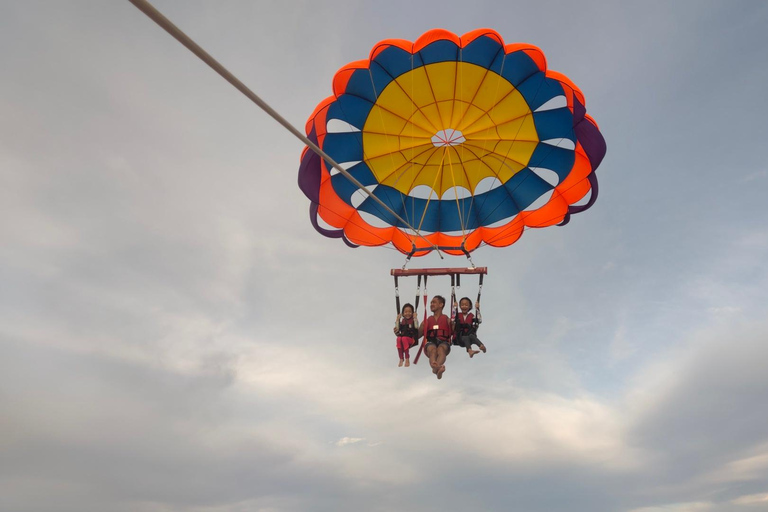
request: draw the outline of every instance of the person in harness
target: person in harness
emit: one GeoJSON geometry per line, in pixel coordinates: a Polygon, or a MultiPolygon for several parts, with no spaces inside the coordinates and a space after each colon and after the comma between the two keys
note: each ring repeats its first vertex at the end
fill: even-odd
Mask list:
{"type": "Polygon", "coordinates": [[[476,350],[472,350],[472,344],[477,345],[482,352],[486,353],[486,348],[482,342],[476,336],[479,325],[482,321],[481,314],[479,308],[479,301],[475,303],[476,316],[469,312],[472,306],[471,299],[464,297],[459,302],[457,309],[455,304],[456,313],[453,321],[455,336],[455,343],[465,348],[470,358],[471,358],[480,351],[476,350]]]}
{"type": "Polygon", "coordinates": [[[414,307],[408,303],[402,307],[401,313],[397,315],[394,331],[397,337],[396,344],[398,350],[399,360],[398,368],[404,366],[410,367],[410,358],[409,349],[416,344],[416,340],[419,336],[418,330],[419,326],[418,321],[414,315],[414,307]]]}
{"type": "Polygon", "coordinates": [[[452,329],[450,319],[443,312],[445,304],[445,298],[439,295],[435,295],[430,302],[430,310],[432,314],[418,330],[419,336],[426,336],[425,352],[429,360],[432,371],[440,380],[445,370],[445,363],[447,356],[450,352],[451,346],[452,329]]]}

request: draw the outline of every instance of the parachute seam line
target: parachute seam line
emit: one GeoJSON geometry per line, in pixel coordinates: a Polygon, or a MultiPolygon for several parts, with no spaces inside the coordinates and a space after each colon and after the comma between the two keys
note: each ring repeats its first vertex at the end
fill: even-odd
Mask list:
{"type": "MultiPolygon", "coordinates": [[[[421,167],[414,178],[413,182],[411,183],[415,183],[418,179],[421,174],[426,168],[429,162],[433,157],[433,156],[440,148],[435,146],[427,160],[427,163],[421,166],[421,167]]],[[[439,164],[438,162],[438,171],[437,171],[439,174],[439,168],[442,163],[441,161],[439,164]]],[[[433,187],[436,182],[436,179],[433,183],[433,187]]],[[[411,190],[414,188],[416,187],[412,187],[411,190]]]]}
{"type": "MultiPolygon", "coordinates": [[[[484,110],[482,114],[468,125],[463,128],[462,133],[466,134],[476,132],[466,132],[466,128],[470,127],[481,119],[485,115],[498,105],[499,102],[503,100],[506,96],[500,100],[498,98],[499,89],[500,89],[501,80],[505,80],[509,83],[501,74],[502,73],[506,57],[505,53],[502,62],[502,66],[498,74],[494,72],[493,73],[499,77],[494,95],[494,100],[491,106],[488,110],[484,110]]],[[[492,72],[489,68],[485,68],[485,72],[482,79],[479,83],[470,103],[472,106],[475,99],[482,88],[483,85],[488,77],[492,72]]],[[[510,83],[513,92],[516,88],[510,83]]],[[[466,117],[466,113],[463,117],[466,117]]]]}
{"type": "MultiPolygon", "coordinates": [[[[482,87],[482,85],[490,72],[489,68],[484,68],[484,73],[483,77],[479,82],[477,87],[472,97],[467,104],[471,106],[474,105],[474,101],[477,95],[482,87]]],[[[469,109],[468,109],[464,113],[461,120],[458,122],[460,126],[469,109]]]]}
{"type": "MultiPolygon", "coordinates": [[[[334,98],[338,100],[342,96],[346,95],[352,97],[357,98],[370,104],[372,107],[378,104],[374,101],[372,102],[371,100],[365,97],[358,94],[345,92],[343,94],[339,95],[334,94],[334,98]]],[[[404,120],[408,122],[409,120],[387,109],[383,109],[399,118],[404,120]]],[[[426,129],[421,126],[419,126],[423,130],[428,132],[434,128],[426,129]]],[[[396,78],[392,78],[392,82],[396,82],[396,78]]],[[[385,71],[384,72],[391,77],[392,75],[385,71]]],[[[380,68],[384,69],[382,66],[377,63],[380,68]]],[[[377,94],[375,88],[374,86],[374,94],[377,94]]],[[[429,103],[425,105],[431,105],[434,103],[429,103]]],[[[361,131],[362,131],[362,128],[358,127],[361,131]]],[[[369,73],[371,68],[368,68],[369,73]]],[[[358,68],[361,70],[363,68],[358,68]]]]}
{"type": "MultiPolygon", "coordinates": [[[[357,187],[361,189],[369,196],[386,208],[388,208],[384,203],[337,163],[318,146],[296,128],[269,105],[247,87],[222,65],[196,43],[146,0],[128,0],[135,6],[210,67],[280,124],[353,183],[357,187]]],[[[442,257],[438,248],[423,236],[414,228],[393,211],[390,211],[395,217],[412,230],[415,234],[429,243],[438,253],[442,257]]]]}
{"type": "MultiPolygon", "coordinates": [[[[384,222],[388,222],[383,218],[386,218],[385,212],[391,213],[397,218],[401,217],[395,211],[395,205],[387,198],[389,204],[389,208],[380,201],[381,205],[385,207],[385,211],[382,211],[378,201],[374,201],[374,203],[369,202],[370,197],[367,198],[359,205],[355,208],[353,205],[353,209],[360,211],[361,207],[366,203],[373,206],[378,214],[372,213],[374,215],[384,222]]],[[[368,167],[373,175],[373,171],[368,164],[370,160],[366,155],[365,148],[363,142],[363,136],[366,132],[361,129],[360,136],[358,140],[359,144],[360,144],[364,162],[368,167]]],[[[368,69],[371,79],[371,83],[372,89],[377,101],[378,99],[378,93],[373,82],[372,74],[369,65],[368,69]]],[[[382,122],[382,127],[386,126],[385,125],[383,119],[383,115],[381,114],[381,110],[379,110],[380,118],[382,122]]],[[[387,140],[387,143],[389,143],[389,134],[387,133],[385,127],[385,131],[384,135],[387,140]]],[[[338,104],[345,116],[347,115],[344,109],[339,102],[338,104]]],[[[377,102],[373,102],[373,108],[377,106],[377,102]]],[[[410,220],[406,219],[406,222],[409,226],[410,220]]],[[[393,159],[391,153],[389,158],[393,159]]],[[[337,99],[340,97],[336,95],[337,99]]],[[[395,225],[390,227],[396,227],[395,225]]],[[[379,184],[377,181],[377,186],[379,184]]],[[[393,163],[394,166],[394,160],[393,163]]]]}
{"type": "MultiPolygon", "coordinates": [[[[419,225],[419,230],[423,224],[434,189],[434,187],[437,182],[438,177],[442,177],[442,171],[445,155],[444,151],[440,164],[432,189],[429,196],[421,219],[419,225]]],[[[438,100],[434,91],[430,77],[425,65],[423,65],[424,73],[429,86],[428,88],[431,94],[439,117],[441,122],[445,123],[438,105],[437,106],[438,100]]],[[[435,232],[440,232],[440,219],[438,215],[438,228],[435,232]]],[[[421,51],[419,51],[419,54],[421,58],[421,51]]],[[[424,62],[423,57],[420,61],[424,62]]]]}
{"type": "MultiPolygon", "coordinates": [[[[370,172],[373,174],[373,170],[369,164],[369,162],[372,162],[376,157],[371,158],[366,155],[366,151],[363,142],[363,133],[373,133],[371,132],[364,132],[361,128],[359,132],[345,132],[348,133],[360,133],[360,136],[355,138],[360,146],[361,151],[363,160],[362,163],[364,163],[370,172]]],[[[343,103],[338,102],[337,104],[343,115],[348,118],[346,111],[342,104],[343,103]]],[[[403,203],[403,208],[401,212],[405,211],[405,220],[409,225],[412,221],[408,218],[407,211],[403,203]]],[[[376,207],[379,213],[383,213],[380,208],[377,204],[376,207]]],[[[359,97],[362,99],[365,99],[361,97],[353,94],[349,95],[359,97]]],[[[374,91],[374,95],[376,92],[375,87],[372,87],[374,91]]],[[[362,204],[355,209],[359,209],[362,204]]],[[[383,135],[387,136],[386,131],[383,135]]],[[[394,211],[394,205],[390,204],[393,208],[394,211]]],[[[375,106],[376,102],[371,104],[375,106]]],[[[337,100],[340,97],[336,96],[337,100]]],[[[381,184],[380,181],[377,185],[381,184]]],[[[365,101],[369,101],[366,98],[365,101]]],[[[378,134],[378,132],[372,132],[378,134]]],[[[370,198],[366,198],[366,202],[367,200],[370,198]]],[[[345,92],[342,96],[347,93],[345,92]]],[[[349,124],[352,126],[350,122],[349,124]]]]}
{"type": "MultiPolygon", "coordinates": [[[[524,79],[521,84],[534,76],[538,75],[538,73],[543,73],[543,77],[537,88],[536,92],[533,97],[531,101],[535,101],[540,93],[542,88],[545,83],[547,78],[546,71],[539,70],[538,72],[532,74],[524,79]]],[[[508,191],[513,202],[518,209],[518,214],[524,210],[519,208],[519,206],[515,200],[511,195],[511,193],[518,189],[527,180],[529,176],[527,176],[510,192],[508,191]]],[[[560,142],[556,145],[550,145],[549,149],[541,160],[543,162],[550,156],[556,147],[559,147],[560,142]]],[[[505,156],[505,161],[502,162],[502,165],[507,165],[506,162],[508,155],[511,151],[514,144],[515,140],[508,150],[507,156],[505,156]]],[[[499,203],[486,217],[486,219],[494,212],[500,207],[499,203]]],[[[531,113],[530,115],[533,117],[533,111],[524,96],[522,97],[526,102],[531,113]]],[[[489,240],[489,242],[493,242],[499,238],[499,235],[489,240]]],[[[542,143],[541,141],[537,141],[537,146],[542,143]]],[[[518,130],[518,134],[522,127],[522,123],[518,130]]],[[[561,85],[562,89],[562,82],[558,81],[561,85]]],[[[571,128],[571,132],[573,133],[573,128],[571,128]]],[[[484,218],[481,222],[485,222],[484,218]]],[[[526,225],[523,224],[525,229],[526,225]]],[[[561,141],[565,138],[561,138],[561,141]]],[[[553,187],[553,190],[557,188],[553,187]]],[[[525,167],[528,168],[527,164],[525,167]]],[[[551,218],[547,220],[552,220],[551,218]]],[[[537,135],[538,137],[538,130],[537,135]]],[[[535,120],[534,123],[535,126],[535,120]]]]}
{"type": "MultiPolygon", "coordinates": [[[[521,167],[525,168],[526,164],[514,158],[509,157],[509,151],[506,153],[500,153],[495,150],[499,142],[518,142],[516,141],[498,141],[494,144],[494,148],[490,149],[480,148],[478,145],[469,143],[463,144],[465,146],[476,149],[481,149],[485,152],[483,156],[489,156],[491,155],[499,157],[501,159],[519,164],[521,167]]],[[[535,142],[533,141],[519,141],[522,142],[535,142]]]]}
{"type": "MultiPolygon", "coordinates": [[[[372,160],[366,156],[365,148],[363,142],[363,133],[362,129],[360,132],[343,132],[346,133],[360,133],[359,137],[355,137],[355,138],[359,145],[361,150],[363,160],[362,161],[373,175],[373,171],[367,163],[372,160]]],[[[375,202],[372,203],[380,215],[376,215],[383,220],[382,217],[386,217],[380,206],[375,202]]],[[[362,205],[368,201],[369,201],[370,197],[367,197],[361,204],[355,207],[350,203],[347,204],[356,210],[359,210],[362,205]]],[[[348,117],[345,109],[341,103],[336,103],[344,116],[348,117]]],[[[342,95],[336,96],[337,99],[347,93],[343,93],[342,95]]],[[[394,206],[390,202],[390,206],[392,206],[392,211],[394,211],[394,206]]],[[[410,224],[410,220],[406,217],[406,221],[410,224]]],[[[333,182],[331,182],[331,186],[333,187],[333,182]]],[[[355,95],[349,95],[352,96],[357,96],[355,95]]],[[[374,233],[369,232],[370,234],[374,233]]],[[[351,202],[351,195],[350,200],[351,202]]],[[[374,90],[375,93],[375,87],[374,90]]],[[[327,122],[326,125],[327,127],[327,122]]],[[[347,123],[350,124],[352,123],[347,123]]],[[[334,189],[335,191],[335,186],[334,189]]]]}
{"type": "MultiPolygon", "coordinates": [[[[382,182],[390,177],[396,173],[405,166],[409,164],[415,168],[418,166],[413,163],[413,161],[406,160],[404,155],[405,162],[390,173],[383,177],[382,182]]],[[[418,157],[430,151],[433,153],[439,149],[439,148],[432,146],[433,147],[428,147],[422,151],[422,152],[414,156],[418,157]]],[[[426,164],[420,167],[424,168],[426,166],[426,164]]],[[[401,177],[405,172],[404,170],[401,174],[401,177]]],[[[395,183],[399,182],[399,177],[398,179],[395,183]]],[[[402,151],[398,152],[402,154],[402,151]]]]}
{"type": "MultiPolygon", "coordinates": [[[[409,95],[407,91],[403,87],[398,80],[403,74],[399,75],[396,77],[391,74],[386,68],[377,62],[376,63],[383,72],[388,75],[391,79],[390,83],[395,83],[400,89],[411,101],[412,106],[416,106],[416,104],[413,95],[409,95]]],[[[417,106],[416,109],[418,111],[423,115],[425,120],[430,124],[431,130],[438,131],[438,129],[430,122],[428,117],[422,112],[420,107],[417,106]]],[[[411,52],[411,72],[414,72],[413,61],[413,55],[411,52]]],[[[431,131],[420,126],[415,123],[411,123],[426,131],[431,131]]],[[[401,116],[397,116],[409,123],[411,122],[410,119],[406,119],[401,116]]],[[[411,79],[412,87],[414,81],[411,79]]],[[[433,103],[429,103],[425,105],[430,105],[433,103]]],[[[374,87],[374,93],[375,91],[375,85],[374,87]]]]}
{"type": "MultiPolygon", "coordinates": [[[[508,163],[508,159],[495,152],[488,152],[485,154],[498,161],[502,167],[506,167],[512,171],[512,174],[509,179],[511,179],[517,174],[527,167],[526,165],[514,160],[510,160],[523,166],[524,169],[516,170],[508,163]]],[[[511,191],[505,187],[506,182],[502,182],[498,172],[494,172],[494,180],[491,186],[494,189],[497,180],[501,185],[500,186],[504,187],[511,200],[519,212],[522,211],[512,195],[511,195],[518,187],[522,185],[527,177],[526,177],[511,191]]],[[[480,225],[483,225],[486,219],[502,205],[499,204],[484,217],[480,218],[480,225]]],[[[485,192],[483,200],[478,209],[482,211],[485,206],[485,204],[489,197],[485,192]]]]}
{"type": "MultiPolygon", "coordinates": [[[[399,150],[395,152],[400,152],[403,150],[417,149],[415,148],[434,146],[431,142],[429,143],[419,144],[414,146],[410,146],[398,149],[399,150]]],[[[385,158],[391,154],[391,150],[390,152],[382,154],[378,153],[374,155],[368,155],[367,159],[370,161],[377,159],[385,158]]],[[[400,137],[398,136],[391,135],[391,137],[400,137]]],[[[385,135],[383,134],[377,134],[380,135],[385,135]]]]}
{"type": "MultiPolygon", "coordinates": [[[[501,202],[494,207],[494,209],[490,212],[486,216],[481,218],[479,214],[475,215],[478,221],[478,227],[485,227],[483,225],[486,219],[490,217],[501,205],[501,202]]],[[[489,168],[494,176],[494,182],[497,181],[501,182],[497,172],[484,161],[480,159],[478,159],[481,163],[489,168]]],[[[518,214],[521,211],[518,206],[516,202],[512,196],[510,191],[504,187],[506,193],[509,197],[510,200],[515,206],[518,210],[518,214]]],[[[482,211],[488,198],[487,192],[482,203],[476,211],[482,211]]],[[[502,167],[506,162],[501,161],[502,167]]]]}
{"type": "MultiPolygon", "coordinates": [[[[575,183],[569,187],[561,191],[555,190],[556,193],[561,196],[566,192],[574,188],[578,185],[584,181],[589,179],[587,178],[583,178],[575,183]]],[[[536,229],[542,226],[530,226],[526,224],[523,224],[523,230],[526,231],[530,229],[536,229]]],[[[557,220],[560,216],[558,215],[545,219],[545,223],[557,220]]],[[[499,239],[504,237],[502,236],[496,236],[489,240],[489,243],[499,239]]],[[[592,192],[592,188],[590,186],[590,192],[592,192]]],[[[570,204],[567,206],[571,206],[570,204]]]]}
{"type": "MultiPolygon", "coordinates": [[[[430,125],[432,131],[440,131],[430,121],[428,116],[421,110],[421,106],[417,106],[413,95],[409,95],[407,91],[403,87],[398,80],[401,75],[397,77],[393,77],[392,82],[396,83],[400,89],[411,101],[412,106],[414,106],[416,110],[412,112],[411,117],[406,121],[420,128],[425,131],[430,131],[415,123],[410,120],[413,119],[414,114],[418,111],[430,125]]],[[[427,106],[433,103],[428,103],[422,106],[427,106]]],[[[414,80],[412,78],[411,82],[413,87],[414,80]]],[[[415,68],[411,67],[411,72],[413,72],[415,68]]],[[[426,74],[426,71],[423,72],[426,74]]]]}
{"type": "MultiPolygon", "coordinates": [[[[404,117],[387,108],[382,106],[377,103],[373,105],[380,110],[386,112],[394,117],[395,117],[404,121],[406,125],[410,123],[427,133],[431,131],[431,130],[411,121],[411,120],[404,117]]],[[[391,136],[398,136],[400,135],[390,134],[391,136]]],[[[402,128],[398,133],[402,133],[402,128]]],[[[385,133],[389,134],[386,130],[385,129],[385,133]]],[[[368,132],[371,133],[377,133],[375,132],[368,132]]]]}
{"type": "MultiPolygon", "coordinates": [[[[368,70],[372,88],[374,92],[376,98],[376,102],[374,108],[378,107],[378,99],[380,98],[380,94],[377,90],[375,84],[372,73],[372,65],[375,64],[381,68],[384,68],[377,63],[369,61],[368,70]]],[[[385,138],[387,142],[387,146],[389,146],[390,137],[387,132],[386,126],[383,115],[382,110],[386,110],[379,106],[378,112],[382,126],[385,132],[385,138]]],[[[396,166],[392,152],[389,152],[390,161],[392,167],[396,167],[396,166]]],[[[396,141],[399,149],[400,143],[399,136],[396,141]]],[[[385,70],[384,72],[392,78],[385,70]]],[[[409,121],[405,120],[406,124],[409,121]]]]}
{"type": "MultiPolygon", "coordinates": [[[[515,135],[515,137],[509,147],[503,161],[502,160],[502,165],[507,165],[507,167],[511,168],[506,162],[513,147],[515,142],[516,142],[516,138],[522,128],[524,123],[521,123],[515,135]]],[[[518,211],[518,214],[524,210],[521,209],[512,195],[513,191],[514,192],[527,180],[528,176],[523,178],[523,180],[511,191],[507,190],[509,196],[518,211]]],[[[543,79],[538,86],[535,94],[534,95],[532,100],[535,101],[539,94],[544,81],[543,79]]],[[[527,106],[531,116],[533,119],[533,109],[532,111],[531,106],[522,93],[521,92],[521,96],[525,102],[527,106]]],[[[483,224],[488,217],[497,210],[500,205],[499,203],[485,218],[481,219],[481,224],[483,224]]],[[[528,77],[521,82],[521,84],[527,80],[532,76],[534,76],[538,73],[534,73],[528,77]]],[[[487,195],[484,201],[482,206],[481,204],[481,209],[483,208],[487,199],[487,195]]],[[[554,148],[550,148],[550,153],[547,153],[547,157],[548,156],[554,148]]],[[[520,90],[513,85],[514,90],[520,90]]],[[[537,147],[541,142],[537,140],[537,147]]],[[[524,168],[528,168],[527,164],[524,164],[524,168]]],[[[512,178],[518,171],[512,174],[512,178]]],[[[538,129],[536,132],[538,140],[538,129]]],[[[546,78],[546,74],[544,74],[544,78],[546,78]]],[[[528,162],[530,164],[530,157],[528,162]]],[[[534,129],[535,127],[535,120],[534,123],[534,129]]],[[[521,163],[520,161],[516,163],[521,163]]],[[[495,152],[492,154],[496,154],[495,152]]]]}
{"type": "MultiPolygon", "coordinates": [[[[427,104],[428,105],[434,104],[438,113],[438,117],[439,117],[442,124],[444,122],[440,113],[439,109],[437,106],[438,101],[436,96],[430,79],[429,74],[426,69],[426,64],[421,66],[424,70],[424,74],[426,78],[428,86],[428,89],[434,101],[433,103],[427,104]]],[[[421,56],[421,52],[419,51],[419,55],[421,56]]],[[[422,63],[424,61],[422,57],[422,63]]]]}
{"type": "MultiPolygon", "coordinates": [[[[368,69],[372,87],[376,100],[374,107],[379,107],[379,113],[382,125],[385,131],[384,135],[389,146],[389,134],[387,133],[383,117],[382,110],[386,111],[392,115],[405,121],[405,126],[411,125],[411,142],[413,145],[413,131],[414,125],[423,131],[428,131],[413,121],[413,112],[410,119],[406,119],[390,110],[378,105],[378,101],[380,94],[377,90],[373,79],[371,67],[374,63],[391,79],[389,83],[394,82],[400,89],[411,101],[412,109],[415,104],[414,100],[403,88],[394,76],[383,66],[377,62],[373,61],[369,61],[368,69]]],[[[405,211],[405,218],[410,222],[408,211],[404,198],[401,193],[400,198],[402,207],[401,211],[405,211]]],[[[400,135],[402,132],[402,128],[397,136],[398,151],[402,154],[400,135]]],[[[389,155],[392,166],[396,172],[398,168],[395,163],[393,155],[390,151],[389,155]]],[[[413,55],[411,52],[411,67],[413,71],[413,55]]],[[[428,118],[424,116],[425,120],[431,125],[428,118]]],[[[404,160],[409,160],[403,155],[404,160]]],[[[407,149],[415,149],[411,147],[407,149]]],[[[377,181],[381,182],[377,177],[377,181]]]]}
{"type": "MultiPolygon", "coordinates": [[[[503,76],[503,71],[507,55],[507,54],[503,46],[498,50],[494,59],[498,56],[499,51],[503,51],[504,53],[500,70],[498,74],[500,78],[506,80],[503,76]]],[[[486,68],[486,72],[477,89],[473,97],[473,101],[479,92],[481,88],[483,83],[487,77],[488,73],[491,71],[490,68],[486,68]]],[[[474,207],[474,198],[475,194],[473,189],[471,196],[472,195],[470,206],[470,210],[474,207]]],[[[501,81],[499,80],[497,83],[497,88],[495,92],[495,99],[497,99],[501,81]]],[[[491,170],[495,177],[494,180],[498,179],[498,174],[492,169],[488,166],[491,170]]],[[[485,142],[484,140],[482,150],[485,154],[485,142]]],[[[510,82],[514,90],[516,90],[515,86],[510,82]]],[[[482,158],[478,157],[478,160],[482,162],[482,158]]],[[[479,218],[479,215],[475,214],[475,218],[479,218]]],[[[478,223],[478,228],[481,224],[483,223],[478,223]]],[[[471,153],[476,156],[474,152],[471,153]]],[[[491,65],[493,62],[491,60],[491,65]]],[[[496,103],[496,101],[493,102],[496,103]]]]}
{"type": "Polygon", "coordinates": [[[461,61],[462,55],[462,49],[463,48],[459,47],[458,52],[459,59],[455,66],[454,78],[453,87],[453,93],[452,97],[450,114],[449,119],[449,125],[452,131],[451,135],[448,140],[452,139],[457,129],[453,124],[453,121],[456,103],[456,89],[458,82],[459,69],[461,61]]]}
{"type": "MultiPolygon", "coordinates": [[[[490,112],[498,106],[502,102],[507,98],[511,96],[517,90],[513,87],[510,91],[501,98],[496,101],[488,110],[482,111],[483,112],[480,116],[467,126],[468,129],[473,126],[482,120],[487,116],[491,123],[496,123],[490,115],[490,112]]],[[[504,121],[499,124],[506,124],[516,120],[522,117],[524,117],[529,114],[523,114],[522,116],[518,116],[504,121]]],[[[480,133],[484,130],[480,129],[479,130],[462,132],[471,135],[478,133],[480,133]]],[[[486,130],[490,130],[490,128],[486,128],[486,130]]],[[[495,127],[499,125],[493,125],[495,127]]]]}
{"type": "MultiPolygon", "coordinates": [[[[586,177],[580,180],[579,180],[572,185],[563,190],[557,190],[557,187],[553,187],[553,192],[555,192],[561,196],[566,192],[572,189],[578,185],[583,181],[589,179],[586,177]]],[[[505,237],[500,234],[488,240],[489,245],[493,242],[499,239],[505,237]]],[[[533,228],[537,228],[537,226],[529,226],[523,222],[523,231],[533,228]]],[[[557,220],[560,216],[559,215],[546,219],[545,222],[557,220]]],[[[592,169],[589,174],[594,173],[594,170],[592,169]]],[[[593,190],[590,186],[590,192],[593,190]]],[[[554,148],[549,152],[553,151],[555,146],[552,147],[554,148]]],[[[546,160],[545,156],[542,161],[546,160]]],[[[522,183],[517,186],[523,185],[522,183]]],[[[523,181],[525,181],[526,177],[523,181]]],[[[571,206],[570,204],[567,206],[571,206]]]]}

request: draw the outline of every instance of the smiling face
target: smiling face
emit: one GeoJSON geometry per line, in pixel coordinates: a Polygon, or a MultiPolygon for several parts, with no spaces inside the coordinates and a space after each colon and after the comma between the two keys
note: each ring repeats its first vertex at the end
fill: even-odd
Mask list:
{"type": "Polygon", "coordinates": [[[471,308],[471,301],[470,301],[465,298],[461,300],[459,305],[461,310],[463,314],[465,314],[469,312],[471,308]]]}
{"type": "Polygon", "coordinates": [[[430,312],[435,313],[441,312],[445,304],[445,300],[438,296],[434,296],[430,303],[430,312]]]}
{"type": "Polygon", "coordinates": [[[407,319],[407,320],[412,318],[414,312],[412,307],[408,306],[404,306],[402,313],[403,317],[403,318],[407,319]]]}

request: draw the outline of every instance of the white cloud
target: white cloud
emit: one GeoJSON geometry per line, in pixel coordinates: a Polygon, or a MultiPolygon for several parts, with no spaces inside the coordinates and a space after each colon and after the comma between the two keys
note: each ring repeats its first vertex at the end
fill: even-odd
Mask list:
{"type": "Polygon", "coordinates": [[[343,437],[336,442],[336,446],[345,446],[347,445],[359,443],[365,440],[365,438],[364,438],[343,437]]]}
{"type": "Polygon", "coordinates": [[[714,506],[714,504],[709,502],[687,502],[685,503],[676,503],[657,506],[645,507],[634,509],[629,512],[697,512],[711,510],[714,506]]]}
{"type": "Polygon", "coordinates": [[[768,493],[762,493],[758,494],[753,494],[741,496],[731,501],[731,503],[738,505],[751,506],[764,505],[768,504],[768,493]]]}

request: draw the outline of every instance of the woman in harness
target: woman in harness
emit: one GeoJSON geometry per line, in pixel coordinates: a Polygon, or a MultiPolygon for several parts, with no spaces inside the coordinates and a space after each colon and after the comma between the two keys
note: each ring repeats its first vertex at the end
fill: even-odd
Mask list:
{"type": "Polygon", "coordinates": [[[453,324],[454,324],[455,340],[456,344],[465,347],[470,358],[480,352],[471,348],[473,344],[478,346],[480,350],[485,354],[486,348],[482,342],[476,336],[477,330],[482,320],[479,308],[479,301],[475,303],[476,318],[470,311],[472,305],[471,301],[468,297],[464,297],[459,302],[454,319],[453,324]]]}
{"type": "Polygon", "coordinates": [[[445,299],[439,295],[435,295],[430,303],[430,310],[433,314],[427,318],[425,322],[419,329],[419,336],[423,335],[426,336],[425,352],[429,360],[432,371],[440,380],[445,370],[445,362],[450,351],[452,331],[450,319],[442,312],[445,305],[445,299]]]}
{"type": "Polygon", "coordinates": [[[416,344],[416,340],[419,336],[418,331],[419,324],[414,315],[414,307],[408,303],[402,307],[401,313],[397,315],[394,332],[397,336],[396,344],[398,349],[399,361],[398,367],[406,366],[410,366],[410,358],[409,349],[416,344]]]}

